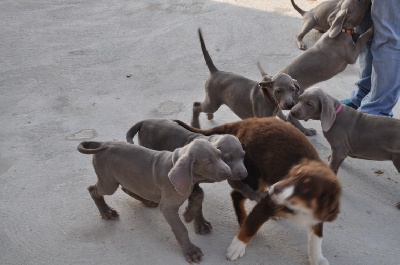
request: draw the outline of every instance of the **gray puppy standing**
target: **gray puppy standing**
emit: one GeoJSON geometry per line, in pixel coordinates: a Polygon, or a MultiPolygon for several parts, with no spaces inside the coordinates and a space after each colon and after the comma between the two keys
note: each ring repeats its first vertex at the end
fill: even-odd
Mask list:
{"type": "Polygon", "coordinates": [[[294,37],[297,45],[299,49],[303,50],[307,49],[306,44],[302,41],[304,37],[310,30],[315,29],[323,33],[325,33],[330,27],[336,14],[339,10],[337,7],[340,2],[336,0],[325,1],[313,8],[308,11],[303,10],[292,0],[291,1],[292,5],[297,12],[302,16],[302,28],[300,33],[294,37]]]}
{"type": "Polygon", "coordinates": [[[200,29],[199,28],[198,33],[204,58],[209,69],[210,75],[205,85],[206,96],[203,102],[194,102],[193,107],[193,113],[191,125],[196,128],[200,128],[199,116],[201,112],[206,112],[209,120],[213,119],[213,113],[217,111],[221,105],[226,104],[239,118],[244,119],[254,117],[264,117],[277,116],[283,120],[290,122],[306,135],[314,135],[315,131],[304,128],[297,120],[285,116],[281,110],[290,110],[297,101],[300,90],[298,83],[288,75],[284,73],[280,73],[272,77],[268,75],[263,76],[262,82],[257,82],[236,74],[218,70],[214,64],[206,48],[204,40],[200,29]]]}
{"type": "Polygon", "coordinates": [[[355,158],[380,161],[391,160],[398,171],[400,172],[400,120],[363,113],[341,104],[338,100],[329,95],[319,88],[311,88],[305,92],[300,96],[299,101],[290,111],[292,116],[300,120],[320,120],[324,135],[331,147],[332,153],[329,166],[336,174],[343,160],[348,156],[355,158]]]}
{"type": "Polygon", "coordinates": [[[315,84],[329,79],[346,69],[348,64],[354,64],[366,43],[372,39],[373,33],[373,27],[359,36],[356,42],[353,41],[354,32],[353,28],[361,22],[370,5],[370,0],[345,0],[341,2],[340,8],[328,32],[324,33],[314,46],[306,51],[296,58],[279,72],[285,73],[297,80],[300,87],[300,95],[306,89],[315,84]]]}
{"type": "Polygon", "coordinates": [[[109,220],[117,218],[118,214],[115,210],[108,206],[104,199],[104,195],[112,195],[117,189],[121,185],[139,198],[159,203],[159,208],[165,217],[182,249],[184,256],[188,262],[199,262],[203,254],[200,248],[191,243],[187,229],[180,219],[178,209],[190,195],[195,184],[203,181],[212,182],[221,181],[231,176],[231,170],[221,159],[221,152],[214,147],[211,143],[203,139],[197,139],[189,144],[172,152],[168,151],[157,151],[123,142],[82,142],[78,147],[78,151],[85,154],[93,154],[93,164],[98,180],[96,184],[88,187],[89,192],[97,207],[103,219],[109,220]]]}
{"type": "MultiPolygon", "coordinates": [[[[308,48],[307,47],[302,40],[304,36],[313,28],[323,33],[329,30],[335,19],[337,14],[340,10],[342,5],[345,0],[336,0],[325,1],[313,8],[308,11],[305,11],[295,4],[294,0],[291,0],[291,2],[296,11],[297,11],[301,14],[303,23],[301,31],[295,38],[296,43],[300,49],[304,50],[308,48]]],[[[346,0],[348,4],[348,9],[353,13],[352,16],[355,17],[363,17],[365,13],[365,7],[364,3],[360,0],[346,0]]]]}
{"type": "MultiPolygon", "coordinates": [[[[133,143],[133,139],[138,133],[138,140],[140,145],[154,150],[168,150],[170,151],[188,144],[196,139],[204,139],[208,141],[221,151],[223,161],[230,167],[232,174],[227,180],[232,187],[238,188],[242,187],[240,180],[247,176],[247,171],[244,164],[244,159],[245,153],[240,142],[235,136],[226,134],[218,135],[205,136],[199,133],[195,133],[187,130],[172,120],[164,119],[147,119],[139,122],[132,126],[126,134],[126,138],[129,143],[133,143]]],[[[194,226],[196,234],[207,234],[211,232],[212,228],[211,223],[204,218],[202,211],[202,204],[204,197],[204,193],[201,187],[196,183],[190,196],[189,195],[188,205],[183,215],[186,222],[194,221],[194,226]]],[[[250,198],[254,200],[260,200],[263,195],[255,191],[244,188],[243,192],[250,198]]],[[[158,205],[151,202],[141,201],[147,206],[154,207],[158,205]]],[[[135,194],[132,194],[123,187],[125,192],[135,198],[135,194]]]]}

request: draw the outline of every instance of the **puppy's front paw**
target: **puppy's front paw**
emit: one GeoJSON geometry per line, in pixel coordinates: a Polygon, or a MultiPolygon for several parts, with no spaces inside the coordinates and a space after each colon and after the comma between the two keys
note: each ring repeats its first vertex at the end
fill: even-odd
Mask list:
{"type": "Polygon", "coordinates": [[[190,245],[184,248],[183,251],[185,258],[188,263],[198,263],[201,261],[203,254],[200,248],[190,243],[190,245]]]}
{"type": "Polygon", "coordinates": [[[119,216],[118,212],[112,208],[110,207],[106,208],[103,212],[102,210],[101,215],[102,219],[107,220],[114,220],[118,218],[119,216]]]}
{"type": "Polygon", "coordinates": [[[228,247],[226,257],[228,260],[233,261],[244,256],[246,244],[241,241],[235,235],[235,237],[232,241],[231,245],[228,247]]]}
{"type": "Polygon", "coordinates": [[[328,260],[323,257],[318,257],[320,258],[316,258],[313,260],[314,259],[310,259],[310,265],[329,265],[329,264],[328,260]]]}
{"type": "Polygon", "coordinates": [[[195,219],[194,222],[195,233],[198,234],[203,235],[211,233],[212,229],[212,224],[203,218],[200,220],[195,219]]]}
{"type": "Polygon", "coordinates": [[[312,128],[307,128],[309,129],[306,129],[302,132],[307,136],[313,136],[317,134],[317,131],[316,130],[312,128]]]}

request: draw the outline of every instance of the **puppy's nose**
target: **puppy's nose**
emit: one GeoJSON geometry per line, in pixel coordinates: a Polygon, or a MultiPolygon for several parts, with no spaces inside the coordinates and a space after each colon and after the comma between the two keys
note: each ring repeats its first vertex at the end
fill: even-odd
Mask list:
{"type": "Polygon", "coordinates": [[[290,112],[290,115],[296,118],[298,116],[299,116],[300,111],[299,113],[299,111],[295,111],[293,108],[290,112]]]}
{"type": "Polygon", "coordinates": [[[224,178],[230,178],[232,177],[232,173],[231,169],[227,166],[226,167],[222,167],[219,174],[224,178]]]}
{"type": "Polygon", "coordinates": [[[286,107],[287,107],[288,110],[291,110],[294,106],[295,105],[293,101],[292,103],[288,103],[286,107]]]}
{"type": "Polygon", "coordinates": [[[234,171],[232,175],[232,179],[236,180],[240,180],[246,178],[248,173],[247,174],[247,170],[245,168],[241,169],[239,168],[235,170],[234,171]]]}

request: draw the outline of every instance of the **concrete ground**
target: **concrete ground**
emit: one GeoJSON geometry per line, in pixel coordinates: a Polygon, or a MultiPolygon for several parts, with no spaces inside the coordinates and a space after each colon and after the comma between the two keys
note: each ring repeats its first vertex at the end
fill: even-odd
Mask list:
{"type": "MultiPolygon", "coordinates": [[[[2,0],[0,4],[0,125],[0,264],[186,264],[179,246],[161,213],[156,209],[148,209],[119,190],[105,200],[121,214],[118,221],[102,221],[86,187],[95,183],[96,179],[91,163],[91,157],[77,152],[76,147],[81,140],[124,140],[127,129],[136,122],[147,118],[190,119],[192,102],[204,99],[204,83],[208,74],[197,36],[197,28],[201,27],[210,53],[217,67],[256,80],[261,79],[255,63],[259,60],[269,73],[274,74],[300,54],[292,38],[301,28],[301,18],[288,1],[258,0],[187,1],[183,0],[96,0],[74,1],[48,0],[2,0]]],[[[341,213],[336,221],[325,225],[323,251],[330,264],[391,265],[399,264],[400,211],[394,207],[400,199],[400,177],[391,162],[366,161],[348,158],[337,174],[343,186],[341,213]]],[[[212,222],[214,229],[210,235],[196,235],[191,224],[187,224],[192,242],[201,248],[204,254],[203,264],[307,264],[307,232],[285,220],[267,222],[248,246],[244,257],[234,262],[225,261],[225,252],[238,229],[229,194],[231,189],[226,182],[202,185],[205,191],[204,211],[206,218],[212,222]]],[[[318,86],[339,99],[346,98],[354,87],[358,71],[356,66],[349,66],[344,72],[318,86]]],[[[330,152],[330,147],[322,134],[319,121],[309,121],[304,125],[318,129],[318,135],[309,138],[325,162],[330,152]]],[[[239,119],[227,108],[222,106],[211,123],[202,114],[201,125],[205,128],[239,119]]],[[[304,40],[311,47],[319,37],[320,33],[312,30],[304,40]]],[[[296,0],[301,7],[307,10],[321,1],[296,0]]],[[[395,108],[395,116],[399,117],[399,108],[395,108]]]]}

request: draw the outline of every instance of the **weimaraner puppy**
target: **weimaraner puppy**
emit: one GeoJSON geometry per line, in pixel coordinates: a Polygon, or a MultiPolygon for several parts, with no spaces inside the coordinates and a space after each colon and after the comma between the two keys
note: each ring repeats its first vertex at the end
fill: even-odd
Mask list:
{"type": "Polygon", "coordinates": [[[321,121],[324,136],[330,144],[332,152],[329,166],[336,174],[343,160],[348,156],[355,158],[380,161],[391,160],[398,171],[400,172],[400,120],[396,119],[377,116],[363,113],[341,104],[338,100],[329,95],[319,88],[311,88],[305,92],[300,96],[299,101],[290,111],[291,115],[297,119],[302,120],[312,119],[321,121]]]}
{"type": "MultiPolygon", "coordinates": [[[[227,180],[232,187],[243,182],[239,181],[247,176],[247,171],[244,162],[245,153],[239,140],[235,136],[227,134],[206,136],[202,134],[189,131],[171,120],[165,119],[147,119],[139,122],[132,126],[126,134],[126,138],[129,143],[133,143],[133,139],[137,133],[140,145],[150,149],[162,151],[163,150],[172,151],[178,148],[182,147],[196,139],[204,139],[208,141],[221,151],[223,161],[230,167],[232,174],[227,180]]],[[[211,223],[205,220],[202,211],[202,204],[204,197],[204,193],[201,187],[196,183],[190,196],[189,195],[188,205],[183,215],[186,222],[190,222],[194,220],[194,226],[196,234],[207,234],[211,232],[212,228],[211,223]]],[[[259,193],[252,189],[247,195],[252,199],[259,201],[264,194],[259,193]]],[[[143,202],[148,206],[158,206],[150,202],[143,202]]],[[[127,194],[132,195],[124,187],[123,189],[127,194]]]]}
{"type": "Polygon", "coordinates": [[[221,105],[226,104],[239,118],[244,119],[252,117],[262,117],[277,116],[285,121],[294,122],[294,125],[307,135],[314,135],[316,132],[312,128],[311,130],[304,128],[297,120],[285,116],[281,110],[290,110],[297,101],[300,89],[296,81],[288,75],[284,73],[280,73],[272,77],[268,75],[263,76],[262,82],[257,82],[236,74],[218,70],[214,64],[206,48],[204,40],[200,29],[198,29],[198,33],[204,58],[209,69],[210,75],[205,85],[206,96],[204,102],[194,102],[193,107],[193,113],[191,125],[196,128],[200,128],[199,116],[201,112],[207,113],[208,119],[213,119],[213,113],[217,111],[221,105]]]}
{"type": "MultiPolygon", "coordinates": [[[[296,43],[300,49],[304,50],[308,48],[303,41],[304,36],[313,28],[323,33],[329,30],[335,19],[337,14],[341,8],[342,4],[346,1],[345,5],[347,5],[349,11],[352,17],[357,17],[357,22],[359,17],[363,17],[365,13],[365,8],[367,7],[363,1],[357,0],[335,0],[325,1],[321,3],[315,7],[307,11],[302,10],[293,0],[290,0],[295,10],[301,14],[302,18],[302,27],[301,31],[295,38],[296,43]]],[[[369,0],[364,2],[370,2],[369,0]]]]}
{"type": "Polygon", "coordinates": [[[355,0],[359,5],[357,12],[350,9],[354,0],[344,0],[342,3],[331,28],[325,33],[321,37],[312,48],[309,49],[296,58],[279,72],[287,74],[297,81],[300,87],[300,95],[306,89],[315,84],[329,79],[346,69],[348,64],[354,64],[363,48],[366,43],[371,40],[373,33],[373,27],[359,36],[358,40],[354,42],[352,36],[353,28],[361,22],[370,3],[370,0],[355,0]]]}
{"type": "Polygon", "coordinates": [[[179,208],[190,195],[196,182],[212,182],[221,181],[231,176],[231,171],[228,165],[221,160],[221,152],[214,147],[211,143],[203,139],[197,139],[189,144],[172,152],[168,151],[157,151],[124,142],[82,142],[78,147],[78,151],[85,154],[93,154],[93,165],[98,179],[97,184],[87,187],[103,219],[114,219],[118,217],[118,213],[107,205],[104,199],[104,195],[112,195],[120,185],[143,200],[159,203],[159,208],[165,217],[182,249],[184,255],[187,261],[198,263],[203,255],[202,250],[190,242],[187,229],[180,219],[178,212],[179,208]]]}

